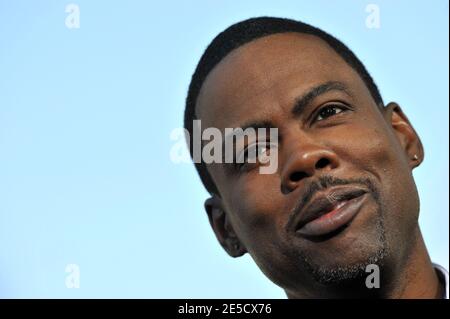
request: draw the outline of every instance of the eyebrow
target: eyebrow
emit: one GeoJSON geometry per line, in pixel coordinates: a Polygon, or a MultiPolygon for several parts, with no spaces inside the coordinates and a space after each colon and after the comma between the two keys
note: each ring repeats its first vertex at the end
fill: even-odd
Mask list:
{"type": "MultiPolygon", "coordinates": [[[[246,123],[241,126],[237,127],[238,128],[242,129],[243,132],[250,128],[254,129],[256,131],[260,128],[268,129],[273,128],[275,128],[274,124],[270,121],[266,120],[261,120],[263,121],[251,121],[246,123]]],[[[223,138],[223,142],[225,142],[234,135],[234,136],[238,137],[240,136],[232,133],[227,135],[223,138]]]]}
{"type": "Polygon", "coordinates": [[[301,97],[297,98],[291,111],[293,115],[297,116],[301,114],[309,103],[310,103],[316,98],[330,91],[340,91],[351,97],[352,96],[348,88],[344,83],[336,81],[330,81],[325,83],[324,83],[314,87],[307,92],[303,95],[301,97]]]}
{"type": "MultiPolygon", "coordinates": [[[[323,83],[312,88],[307,92],[301,96],[302,97],[297,98],[291,111],[294,116],[297,116],[301,114],[309,103],[310,103],[316,98],[330,91],[340,91],[351,97],[352,95],[349,91],[348,87],[344,83],[337,81],[328,81],[330,82],[323,83]]],[[[276,128],[275,124],[268,120],[258,120],[245,123],[238,127],[244,131],[249,128],[253,128],[256,132],[260,128],[270,129],[271,128],[276,128]]],[[[235,135],[237,139],[240,135],[231,134],[225,135],[222,141],[222,145],[224,146],[226,142],[230,137],[235,135]]],[[[234,137],[233,139],[233,145],[235,145],[234,137]]],[[[224,158],[224,152],[222,152],[223,156],[224,158]]],[[[280,134],[278,138],[281,138],[280,134]]]]}

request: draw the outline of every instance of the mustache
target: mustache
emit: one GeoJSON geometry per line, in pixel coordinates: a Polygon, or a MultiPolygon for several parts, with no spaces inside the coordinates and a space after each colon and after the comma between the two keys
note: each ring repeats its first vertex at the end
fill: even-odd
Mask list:
{"type": "Polygon", "coordinates": [[[316,180],[306,185],[304,190],[298,202],[295,206],[290,213],[288,224],[289,225],[302,208],[308,203],[317,192],[333,186],[338,186],[356,184],[365,186],[372,194],[375,200],[378,201],[379,194],[374,184],[371,179],[363,177],[359,178],[345,179],[338,178],[328,175],[323,175],[316,180]]]}

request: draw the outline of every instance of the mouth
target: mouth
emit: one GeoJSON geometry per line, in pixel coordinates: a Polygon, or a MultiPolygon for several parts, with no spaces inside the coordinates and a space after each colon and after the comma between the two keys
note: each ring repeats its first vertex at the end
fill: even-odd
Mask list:
{"type": "Polygon", "coordinates": [[[361,188],[347,187],[335,189],[331,189],[310,201],[298,214],[299,218],[295,228],[295,233],[307,238],[317,238],[336,234],[340,232],[339,230],[346,228],[357,215],[367,196],[367,191],[361,188]]]}

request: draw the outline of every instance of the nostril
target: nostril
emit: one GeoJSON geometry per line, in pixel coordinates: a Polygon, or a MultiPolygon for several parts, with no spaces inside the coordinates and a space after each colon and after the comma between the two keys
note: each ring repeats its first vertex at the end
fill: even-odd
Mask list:
{"type": "Polygon", "coordinates": [[[299,181],[305,177],[307,177],[307,174],[303,172],[295,172],[290,175],[290,181],[294,182],[298,182],[299,181]]]}
{"type": "Polygon", "coordinates": [[[322,169],[326,167],[330,164],[330,161],[329,160],[325,158],[322,158],[316,163],[315,168],[318,169],[322,169]]]}

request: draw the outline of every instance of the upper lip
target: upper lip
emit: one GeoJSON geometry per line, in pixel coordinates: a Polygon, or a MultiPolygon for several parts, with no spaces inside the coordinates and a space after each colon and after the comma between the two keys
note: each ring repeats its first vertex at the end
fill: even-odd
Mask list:
{"type": "Polygon", "coordinates": [[[345,200],[350,200],[359,197],[368,192],[367,190],[361,187],[351,185],[347,186],[332,187],[320,192],[309,201],[303,205],[299,209],[294,212],[293,221],[294,231],[299,229],[309,222],[329,212],[336,204],[345,200]]]}

